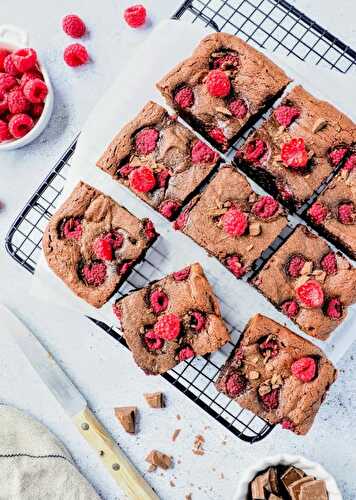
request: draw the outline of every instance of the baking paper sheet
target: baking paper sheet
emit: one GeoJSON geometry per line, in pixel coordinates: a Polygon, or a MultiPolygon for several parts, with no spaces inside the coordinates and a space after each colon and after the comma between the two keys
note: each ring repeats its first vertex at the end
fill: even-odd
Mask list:
{"type": "MultiPolygon", "coordinates": [[[[173,230],[170,223],[94,165],[106,146],[121,127],[135,116],[149,99],[164,104],[154,84],[177,63],[190,54],[201,38],[211,31],[201,26],[189,24],[179,21],[168,20],[161,23],[131,57],[113,85],[101,99],[91,114],[81,133],[75,153],[72,159],[72,167],[60,203],[67,197],[80,179],[99,189],[127,208],[138,217],[150,217],[161,236],[147,256],[148,261],[152,261],[159,268],[160,273],[147,263],[140,264],[135,275],[135,286],[145,286],[147,282],[142,275],[150,279],[156,279],[195,261],[201,262],[219,298],[223,301],[222,306],[224,318],[241,332],[249,318],[259,312],[267,315],[321,346],[328,356],[337,363],[356,337],[356,316],[355,307],[349,308],[348,319],[331,336],[327,342],[318,342],[305,335],[290,321],[281,314],[260,294],[244,281],[237,280],[215,259],[207,256],[206,252],[187,237],[173,230]]],[[[307,65],[292,58],[281,58],[272,53],[267,55],[285,69],[288,75],[318,97],[327,98],[355,120],[353,98],[356,79],[307,65]]],[[[32,294],[41,299],[60,306],[67,307],[111,325],[114,321],[110,303],[97,310],[73,294],[51,270],[42,255],[33,279],[32,294]]],[[[289,216],[290,223],[294,225],[298,219],[289,216]]],[[[251,183],[258,193],[263,191],[251,183]]]]}

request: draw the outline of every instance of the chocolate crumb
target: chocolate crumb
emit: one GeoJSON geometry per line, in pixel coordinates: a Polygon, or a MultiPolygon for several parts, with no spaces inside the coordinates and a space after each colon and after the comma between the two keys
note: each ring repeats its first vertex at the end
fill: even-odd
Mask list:
{"type": "Polygon", "coordinates": [[[146,401],[151,408],[163,408],[165,407],[165,403],[164,394],[161,392],[156,392],[154,393],[145,393],[144,396],[146,400],[146,401]]]}
{"type": "Polygon", "coordinates": [[[176,416],[177,420],[181,420],[181,417],[178,413],[176,416]]]}
{"type": "Polygon", "coordinates": [[[181,429],[176,429],[173,434],[172,436],[172,440],[174,443],[180,433],[181,431],[181,429]]]}
{"type": "Polygon", "coordinates": [[[192,495],[190,492],[189,494],[185,496],[185,500],[192,500],[192,495]]]}
{"type": "Polygon", "coordinates": [[[169,456],[157,450],[152,450],[147,456],[145,460],[151,464],[157,467],[159,467],[165,470],[169,469],[172,465],[172,458],[169,456]]]}
{"type": "Polygon", "coordinates": [[[205,454],[205,452],[203,448],[203,444],[205,443],[205,440],[203,436],[201,435],[197,435],[195,438],[195,439],[192,451],[195,455],[200,455],[200,456],[205,454]]]}
{"type": "Polygon", "coordinates": [[[116,417],[119,421],[126,432],[133,434],[135,433],[135,425],[137,409],[136,407],[131,406],[129,407],[120,407],[114,408],[114,412],[116,417]]]}
{"type": "Polygon", "coordinates": [[[171,487],[175,487],[176,486],[174,482],[171,480],[170,481],[170,485],[171,487]]]}
{"type": "Polygon", "coordinates": [[[152,472],[156,470],[157,468],[157,466],[153,464],[150,464],[149,468],[148,466],[148,472],[152,472]]]}

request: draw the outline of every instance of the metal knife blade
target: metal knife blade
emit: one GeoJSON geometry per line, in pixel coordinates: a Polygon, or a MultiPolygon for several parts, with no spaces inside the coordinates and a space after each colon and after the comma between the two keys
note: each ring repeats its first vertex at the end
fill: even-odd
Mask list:
{"type": "Polygon", "coordinates": [[[31,365],[70,417],[74,416],[84,409],[87,405],[86,401],[79,391],[49,353],[46,350],[39,341],[19,319],[8,309],[4,305],[0,304],[0,319],[1,329],[9,334],[23,353],[31,365]]]}

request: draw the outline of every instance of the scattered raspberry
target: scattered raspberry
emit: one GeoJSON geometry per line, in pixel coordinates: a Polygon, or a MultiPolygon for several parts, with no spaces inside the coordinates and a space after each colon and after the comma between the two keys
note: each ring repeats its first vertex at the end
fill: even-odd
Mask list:
{"type": "Polygon", "coordinates": [[[333,166],[337,166],[343,159],[345,156],[347,152],[347,148],[338,147],[340,148],[336,148],[329,152],[328,156],[333,166]]]}
{"type": "Polygon", "coordinates": [[[67,239],[71,239],[80,240],[80,239],[82,235],[82,227],[81,220],[78,218],[71,218],[67,220],[65,220],[63,224],[62,222],[61,233],[62,237],[66,238],[67,239]]]}
{"type": "Polygon", "coordinates": [[[17,81],[15,77],[11,75],[4,73],[0,73],[0,91],[8,91],[17,86],[17,81]]]}
{"type": "Polygon", "coordinates": [[[176,230],[182,230],[185,226],[187,222],[190,210],[190,206],[189,204],[186,208],[178,217],[174,222],[173,224],[173,228],[176,230]]]}
{"type": "Polygon", "coordinates": [[[105,281],[107,273],[106,266],[103,262],[96,262],[94,263],[85,264],[82,270],[83,277],[88,285],[97,287],[103,284],[105,281]]]}
{"type": "Polygon", "coordinates": [[[113,258],[113,248],[111,243],[109,239],[105,237],[99,237],[94,241],[93,246],[93,250],[97,258],[102,260],[111,261],[113,258]]]}
{"type": "Polygon", "coordinates": [[[5,141],[11,139],[12,137],[10,133],[8,128],[8,124],[4,121],[0,119],[0,143],[5,141]]]}
{"type": "Polygon", "coordinates": [[[279,390],[277,389],[273,389],[270,393],[260,396],[265,410],[269,411],[277,409],[279,405],[279,390]]]}
{"type": "Polygon", "coordinates": [[[324,301],[324,293],[319,283],[315,279],[310,279],[305,283],[297,288],[296,289],[296,295],[298,299],[304,307],[309,308],[316,308],[321,307],[324,301]]]}
{"type": "Polygon", "coordinates": [[[354,154],[350,156],[345,163],[343,170],[352,171],[355,167],[356,169],[356,154],[354,154]]]}
{"type": "Polygon", "coordinates": [[[355,216],[354,211],[354,207],[352,202],[348,202],[346,203],[340,204],[338,208],[337,215],[338,220],[343,224],[353,224],[354,222],[355,216]]]}
{"type": "Polygon", "coordinates": [[[267,219],[271,217],[276,213],[279,208],[279,203],[270,196],[266,195],[265,196],[261,196],[259,200],[254,204],[252,208],[252,212],[257,216],[263,219],[267,219]]]}
{"type": "Polygon", "coordinates": [[[278,123],[283,126],[288,127],[294,120],[300,116],[300,111],[297,107],[285,105],[281,105],[274,111],[274,115],[278,123]]]}
{"type": "Polygon", "coordinates": [[[158,188],[166,188],[166,186],[171,175],[171,174],[168,169],[164,168],[163,168],[157,172],[157,180],[158,188]]]}
{"type": "Polygon", "coordinates": [[[146,128],[138,132],[135,139],[135,144],[138,154],[146,155],[154,151],[156,147],[159,135],[159,133],[156,129],[152,128],[146,128]]]}
{"type": "Polygon", "coordinates": [[[318,202],[315,202],[310,208],[308,211],[308,214],[314,223],[319,224],[323,223],[326,218],[328,214],[328,210],[325,206],[318,202]]]}
{"type": "Polygon", "coordinates": [[[0,70],[1,72],[4,71],[4,60],[10,53],[10,51],[4,48],[0,48],[0,70]]]}
{"type": "Polygon", "coordinates": [[[6,56],[3,63],[4,69],[5,72],[10,75],[15,76],[19,75],[19,72],[17,68],[14,63],[13,58],[13,54],[8,54],[10,55],[6,56]]]}
{"type": "Polygon", "coordinates": [[[233,372],[229,377],[226,382],[226,390],[229,396],[233,398],[235,398],[241,395],[246,389],[247,385],[247,381],[243,375],[238,372],[233,372]]]}
{"type": "Polygon", "coordinates": [[[215,162],[218,158],[218,154],[214,152],[211,148],[201,141],[199,140],[194,143],[191,152],[192,164],[203,163],[211,163],[215,162]]]}
{"type": "Polygon", "coordinates": [[[167,200],[160,205],[159,210],[160,213],[169,220],[171,220],[175,213],[180,207],[180,203],[176,201],[171,200],[167,200]]]}
{"type": "Polygon", "coordinates": [[[122,246],[124,242],[124,237],[122,233],[118,231],[114,230],[106,234],[103,238],[109,241],[114,251],[120,249],[122,246]]]}
{"type": "Polygon", "coordinates": [[[298,314],[299,310],[299,307],[296,301],[294,300],[286,300],[281,306],[282,312],[287,316],[290,318],[294,318],[298,314]]]}
{"type": "Polygon", "coordinates": [[[230,53],[217,58],[214,60],[213,67],[215,69],[219,69],[224,71],[227,70],[235,70],[238,68],[239,64],[239,58],[237,54],[234,54],[230,53]]]}
{"type": "Polygon", "coordinates": [[[112,306],[113,312],[114,314],[119,321],[121,321],[122,317],[122,311],[121,306],[117,303],[116,303],[112,306]]]}
{"type": "Polygon", "coordinates": [[[211,96],[218,97],[226,97],[230,92],[231,86],[230,81],[228,77],[224,72],[219,69],[211,70],[208,74],[206,79],[206,83],[208,91],[211,96]]]}
{"type": "Polygon", "coordinates": [[[245,118],[246,114],[247,114],[248,110],[246,103],[241,99],[237,99],[232,101],[231,101],[228,106],[229,111],[231,112],[234,117],[241,119],[245,118]]]}
{"type": "Polygon", "coordinates": [[[209,136],[217,143],[222,145],[224,149],[228,147],[228,143],[226,138],[222,129],[218,128],[214,128],[209,131],[209,136]]]}
{"type": "Polygon", "coordinates": [[[288,261],[286,271],[289,276],[293,278],[295,278],[299,277],[302,269],[305,263],[306,262],[304,257],[300,255],[293,255],[288,261]]]}
{"type": "Polygon", "coordinates": [[[259,160],[264,156],[267,151],[267,146],[266,144],[263,140],[259,139],[255,139],[257,140],[250,141],[246,146],[244,152],[244,156],[247,161],[249,161],[254,162],[259,160]]]}
{"type": "Polygon", "coordinates": [[[173,276],[174,280],[180,282],[180,281],[184,281],[189,277],[190,273],[190,267],[187,267],[179,271],[173,273],[173,276]]]}
{"type": "Polygon", "coordinates": [[[118,265],[116,269],[118,275],[125,275],[129,271],[133,264],[133,261],[127,261],[118,265]]]}
{"type": "Polygon", "coordinates": [[[194,103],[194,97],[193,90],[189,87],[181,87],[176,93],[174,97],[175,102],[179,107],[183,109],[190,108],[194,103]]]}
{"type": "Polygon", "coordinates": [[[69,45],[65,50],[64,53],[64,60],[68,66],[73,67],[77,67],[86,64],[89,60],[89,55],[86,48],[80,44],[77,43],[69,45]]]}
{"type": "Polygon", "coordinates": [[[315,377],[317,370],[317,365],[315,360],[311,357],[303,357],[296,361],[291,365],[291,371],[294,377],[295,377],[303,382],[308,382],[312,381],[315,377]]]}
{"type": "Polygon", "coordinates": [[[40,103],[36,104],[32,104],[30,108],[30,113],[33,118],[39,118],[42,114],[44,108],[44,104],[43,103],[40,103]]]}
{"type": "Polygon", "coordinates": [[[43,76],[41,72],[36,69],[29,70],[31,71],[26,72],[21,76],[20,83],[21,88],[23,88],[27,82],[34,79],[38,79],[43,80],[43,76]]]}
{"type": "Polygon", "coordinates": [[[330,251],[329,253],[324,256],[321,260],[321,268],[328,274],[333,274],[337,272],[337,265],[336,256],[334,252],[330,251]]]}
{"type": "Polygon", "coordinates": [[[44,101],[48,93],[48,89],[46,83],[39,79],[31,79],[25,84],[23,88],[23,92],[25,96],[30,102],[35,104],[40,103],[44,101]]]}
{"type": "Polygon", "coordinates": [[[36,51],[32,48],[25,48],[18,50],[12,54],[12,59],[15,66],[19,73],[23,73],[30,70],[30,69],[34,68],[37,62],[37,56],[36,51]]]}
{"type": "Polygon", "coordinates": [[[84,23],[80,17],[76,15],[70,14],[64,17],[62,21],[62,27],[64,32],[69,36],[73,38],[80,38],[84,35],[86,31],[86,27],[84,23]]]}
{"type": "Polygon", "coordinates": [[[246,269],[245,268],[242,264],[239,257],[236,255],[234,255],[227,258],[225,263],[228,269],[233,273],[236,278],[240,278],[246,273],[246,269]]]}
{"type": "Polygon", "coordinates": [[[200,312],[198,311],[192,311],[190,314],[191,318],[190,319],[190,325],[193,330],[198,333],[204,329],[205,328],[206,320],[205,316],[200,312]]]}
{"type": "Polygon", "coordinates": [[[341,302],[339,298],[332,298],[328,301],[326,309],[326,315],[330,318],[334,320],[337,320],[341,318],[343,314],[343,310],[341,302]]]}
{"type": "Polygon", "coordinates": [[[153,224],[151,220],[147,219],[145,222],[145,226],[144,230],[146,238],[149,240],[153,239],[156,235],[156,232],[153,224]]]}
{"type": "Polygon", "coordinates": [[[164,342],[161,338],[157,337],[157,336],[153,330],[149,330],[151,331],[146,332],[144,339],[147,346],[150,350],[160,350],[163,346],[164,342]]]}
{"type": "Polygon", "coordinates": [[[15,114],[22,113],[26,112],[29,108],[29,103],[25,96],[24,95],[20,87],[13,88],[7,95],[8,107],[11,113],[15,114]]]}
{"type": "Polygon", "coordinates": [[[153,291],[152,292],[150,296],[150,304],[154,313],[158,314],[166,310],[168,306],[169,301],[167,295],[161,290],[157,289],[153,291]]]}
{"type": "Polygon", "coordinates": [[[185,347],[179,351],[178,358],[179,356],[179,361],[183,361],[195,356],[195,353],[191,347],[185,347]]]}
{"type": "Polygon", "coordinates": [[[308,153],[305,147],[305,143],[303,138],[295,138],[288,142],[289,143],[284,143],[281,148],[281,158],[285,165],[292,168],[298,169],[303,168],[307,165],[308,161],[308,153]]]}
{"type": "Polygon", "coordinates": [[[9,122],[9,130],[11,134],[14,138],[20,138],[24,136],[33,128],[34,124],[33,120],[29,115],[22,113],[13,115],[9,122]]]}
{"type": "Polygon", "coordinates": [[[156,185],[156,180],[154,174],[150,168],[145,166],[141,166],[132,171],[129,175],[130,186],[135,190],[139,192],[145,193],[151,191],[156,185]]]}
{"type": "Polygon", "coordinates": [[[283,429],[293,431],[291,432],[295,431],[295,425],[290,419],[286,418],[282,420],[282,424],[281,425],[283,429]]]}
{"type": "Polygon", "coordinates": [[[245,213],[240,210],[236,208],[232,207],[222,216],[223,227],[225,232],[232,236],[242,236],[245,232],[247,228],[248,223],[248,219],[245,213]]]}
{"type": "Polygon", "coordinates": [[[284,185],[280,185],[278,188],[279,193],[282,199],[286,201],[291,200],[293,197],[293,193],[289,186],[286,184],[284,185]]]}
{"type": "Polygon", "coordinates": [[[266,351],[269,351],[269,355],[273,358],[277,356],[280,350],[279,345],[277,340],[273,338],[268,338],[263,342],[261,343],[259,347],[263,355],[266,354],[266,351]]]}
{"type": "Polygon", "coordinates": [[[181,327],[180,318],[175,314],[168,314],[160,318],[159,318],[154,327],[154,331],[157,336],[166,340],[173,340],[177,338],[180,332],[181,327]]]}
{"type": "Polygon", "coordinates": [[[0,114],[1,114],[8,110],[8,99],[7,94],[3,91],[0,90],[0,114]]]}
{"type": "Polygon", "coordinates": [[[241,364],[243,362],[244,358],[244,351],[243,346],[240,346],[235,352],[234,357],[233,357],[235,361],[240,362],[239,364],[241,364]]]}
{"type": "Polygon", "coordinates": [[[129,175],[136,167],[130,164],[127,164],[119,168],[117,172],[120,176],[125,177],[125,178],[129,176],[129,175]]]}
{"type": "Polygon", "coordinates": [[[124,18],[126,22],[129,26],[133,28],[137,28],[145,24],[147,12],[144,6],[140,4],[136,5],[134,5],[128,8],[124,11],[124,18]]]}

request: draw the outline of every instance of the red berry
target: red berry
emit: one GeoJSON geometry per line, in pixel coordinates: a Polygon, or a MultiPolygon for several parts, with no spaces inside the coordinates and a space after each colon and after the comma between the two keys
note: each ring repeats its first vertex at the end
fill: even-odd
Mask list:
{"type": "Polygon", "coordinates": [[[244,376],[238,372],[233,372],[228,378],[226,382],[226,390],[228,394],[231,398],[235,398],[239,396],[245,391],[247,386],[247,382],[244,376]]]}
{"type": "Polygon", "coordinates": [[[202,163],[212,163],[218,160],[218,154],[214,152],[211,148],[201,141],[199,140],[194,143],[191,152],[191,158],[193,164],[202,163]]]}
{"type": "Polygon", "coordinates": [[[136,167],[130,164],[126,164],[118,169],[117,173],[121,176],[127,178],[129,175],[136,167]]]}
{"type": "Polygon", "coordinates": [[[223,226],[225,232],[232,236],[242,236],[245,232],[247,228],[248,223],[248,219],[245,213],[240,210],[236,208],[232,207],[222,216],[222,220],[223,226]]]}
{"type": "Polygon", "coordinates": [[[343,224],[353,224],[355,220],[355,216],[353,203],[351,202],[348,202],[341,204],[338,206],[337,215],[338,220],[343,224]]]}
{"type": "Polygon", "coordinates": [[[334,149],[330,151],[328,155],[331,162],[333,166],[337,166],[344,158],[348,150],[346,149],[348,148],[339,147],[338,148],[334,148],[334,149]]]}
{"type": "Polygon", "coordinates": [[[144,230],[146,238],[149,240],[153,239],[156,235],[156,232],[153,224],[151,220],[147,219],[145,222],[145,225],[144,230]]]}
{"type": "Polygon", "coordinates": [[[279,390],[277,389],[273,389],[272,391],[262,396],[260,396],[264,407],[267,411],[269,411],[277,409],[279,405],[279,390]]]}
{"type": "Polygon", "coordinates": [[[94,253],[98,259],[106,260],[107,261],[111,261],[113,258],[113,249],[110,240],[104,237],[99,237],[94,241],[93,245],[93,249],[94,253]]]}
{"type": "Polygon", "coordinates": [[[127,273],[129,271],[133,264],[133,261],[128,261],[121,263],[117,266],[116,270],[118,275],[123,275],[127,273]]]}
{"type": "Polygon", "coordinates": [[[252,208],[252,212],[258,217],[263,219],[267,219],[271,217],[276,213],[279,208],[279,203],[270,196],[266,195],[265,196],[261,196],[259,200],[254,204],[252,208]]]}
{"type": "Polygon", "coordinates": [[[259,139],[255,139],[257,140],[250,141],[246,146],[244,152],[244,156],[247,161],[249,161],[254,162],[259,160],[264,156],[267,151],[267,146],[266,144],[263,140],[259,139]]]}
{"type": "Polygon", "coordinates": [[[288,261],[286,271],[289,276],[293,278],[296,278],[300,276],[301,272],[302,269],[305,263],[305,259],[303,256],[299,255],[293,255],[288,261]]]}
{"type": "Polygon", "coordinates": [[[4,48],[0,48],[0,72],[4,71],[4,60],[10,53],[10,51],[4,48]]]}
{"type": "Polygon", "coordinates": [[[215,69],[226,70],[235,70],[238,68],[239,64],[239,58],[237,54],[229,54],[229,53],[215,59],[213,64],[213,68],[215,69]]]}
{"type": "Polygon", "coordinates": [[[179,361],[183,361],[191,358],[195,356],[195,353],[191,347],[185,347],[179,351],[178,358],[179,356],[179,361]]]}
{"type": "Polygon", "coordinates": [[[3,112],[8,111],[8,99],[7,94],[3,91],[0,90],[0,114],[5,113],[3,112]]]}
{"type": "Polygon", "coordinates": [[[237,255],[233,255],[233,256],[228,257],[225,262],[226,265],[229,270],[233,273],[236,278],[240,278],[246,273],[246,269],[245,268],[242,264],[239,257],[237,255]]]}
{"type": "Polygon", "coordinates": [[[106,265],[101,262],[97,262],[93,263],[85,264],[82,270],[82,272],[84,279],[88,285],[97,287],[103,284],[105,281],[107,273],[106,265]]]}
{"type": "Polygon", "coordinates": [[[5,72],[10,75],[15,76],[19,75],[19,71],[15,65],[13,59],[13,54],[8,54],[10,55],[6,56],[3,63],[4,69],[5,72]]]}
{"type": "Polygon", "coordinates": [[[137,28],[141,26],[145,23],[146,19],[146,10],[144,6],[140,4],[138,4],[127,8],[124,12],[124,18],[128,25],[133,28],[137,28]]]}
{"type": "Polygon", "coordinates": [[[296,288],[296,295],[298,299],[303,306],[307,308],[317,308],[321,307],[324,301],[324,293],[321,287],[320,283],[313,279],[311,279],[302,285],[296,288]]]}
{"type": "Polygon", "coordinates": [[[43,76],[41,72],[36,69],[33,69],[29,71],[24,73],[21,78],[20,81],[20,86],[23,88],[26,83],[30,80],[37,79],[43,80],[43,76]]]}
{"type": "Polygon", "coordinates": [[[39,103],[37,104],[32,104],[30,109],[30,113],[33,118],[38,118],[40,117],[42,113],[44,108],[44,104],[43,103],[39,103]]]}
{"type": "Polygon", "coordinates": [[[73,239],[78,240],[81,238],[82,234],[82,227],[81,220],[77,218],[71,218],[63,222],[62,224],[61,231],[62,237],[63,237],[67,239],[73,239]]]}
{"type": "Polygon", "coordinates": [[[310,208],[307,213],[314,223],[319,224],[323,223],[326,218],[328,214],[328,210],[325,206],[318,202],[315,202],[310,208]]]}
{"type": "Polygon", "coordinates": [[[162,339],[158,337],[157,336],[153,330],[151,330],[145,333],[145,342],[149,350],[159,350],[163,347],[164,343],[163,339],[162,339]]]}
{"type": "Polygon", "coordinates": [[[193,330],[198,333],[204,329],[206,324],[206,319],[204,315],[201,312],[197,311],[192,311],[190,314],[190,325],[193,330]]]}
{"type": "Polygon", "coordinates": [[[180,318],[175,314],[171,313],[159,318],[154,327],[154,332],[158,338],[162,338],[166,340],[173,340],[178,337],[180,332],[181,326],[180,318]]]}
{"type": "Polygon", "coordinates": [[[153,290],[150,296],[150,304],[154,313],[158,314],[166,310],[168,306],[169,301],[167,296],[162,290],[158,289],[154,290],[153,290]]]}
{"type": "Polygon", "coordinates": [[[293,431],[295,430],[295,425],[290,419],[286,418],[282,420],[282,424],[281,424],[283,429],[293,431]]]}
{"type": "Polygon", "coordinates": [[[167,169],[163,167],[163,168],[156,173],[157,178],[157,182],[158,188],[166,188],[168,182],[170,177],[171,177],[171,174],[168,169],[167,169]]]}
{"type": "Polygon", "coordinates": [[[8,107],[11,113],[16,114],[26,112],[29,108],[29,103],[20,87],[16,87],[9,92],[7,96],[8,103],[8,107]]]}
{"type": "Polygon", "coordinates": [[[171,200],[167,200],[160,205],[159,210],[160,213],[170,221],[176,212],[180,207],[181,206],[179,202],[171,200]]]}
{"type": "Polygon", "coordinates": [[[86,27],[84,23],[80,17],[76,15],[72,14],[69,14],[64,17],[62,21],[62,27],[64,32],[68,35],[73,38],[79,38],[83,36],[84,35],[86,31],[86,27]]]}
{"type": "Polygon", "coordinates": [[[11,134],[14,138],[20,138],[24,136],[33,128],[34,124],[33,120],[29,115],[22,113],[13,115],[9,122],[9,130],[11,134]]]}
{"type": "Polygon", "coordinates": [[[297,107],[285,105],[281,105],[274,111],[274,115],[278,123],[283,126],[288,127],[292,122],[293,121],[300,116],[300,111],[297,107]]]}
{"type": "Polygon", "coordinates": [[[261,343],[259,347],[262,354],[265,356],[268,354],[273,358],[277,356],[279,352],[280,349],[279,344],[277,340],[273,338],[268,338],[263,342],[261,343]],[[266,352],[269,351],[269,353],[266,352]]]}
{"type": "Polygon", "coordinates": [[[121,321],[122,317],[122,311],[121,307],[119,303],[115,303],[112,307],[113,311],[114,314],[119,321],[121,321]]]}
{"type": "Polygon", "coordinates": [[[37,63],[37,56],[36,51],[32,48],[25,48],[18,50],[12,54],[12,59],[15,66],[19,72],[23,73],[35,67],[37,63]]]}
{"type": "Polygon", "coordinates": [[[303,382],[308,382],[312,381],[315,377],[317,370],[317,365],[315,360],[311,357],[303,357],[296,361],[291,365],[291,371],[294,377],[303,382]]]}
{"type": "Polygon", "coordinates": [[[174,222],[173,224],[173,228],[176,230],[183,230],[184,226],[185,227],[188,220],[188,218],[191,206],[189,204],[186,208],[178,217],[174,222]]]}
{"type": "Polygon", "coordinates": [[[223,131],[219,128],[214,128],[209,131],[209,135],[216,143],[221,144],[225,149],[228,145],[228,143],[223,131]]]}
{"type": "Polygon", "coordinates": [[[231,112],[234,117],[241,119],[245,118],[246,114],[247,114],[248,110],[246,103],[241,99],[237,99],[232,101],[231,101],[228,106],[229,111],[231,112]]]}
{"type": "Polygon", "coordinates": [[[182,87],[175,93],[174,100],[177,105],[181,108],[183,109],[191,107],[194,103],[194,97],[193,90],[189,87],[182,87]]]}
{"type": "Polygon", "coordinates": [[[131,172],[129,175],[130,186],[135,190],[139,192],[145,193],[151,191],[156,185],[156,180],[154,175],[152,171],[149,167],[144,166],[140,166],[131,172]]]}
{"type": "Polygon", "coordinates": [[[153,128],[145,128],[136,134],[135,143],[136,149],[139,154],[146,155],[154,151],[156,147],[159,136],[159,132],[153,128]]]}
{"type": "Polygon", "coordinates": [[[0,143],[8,140],[12,138],[12,137],[9,131],[8,125],[5,121],[1,120],[0,121],[0,143]]]}
{"type": "Polygon", "coordinates": [[[180,282],[180,281],[184,281],[189,277],[190,273],[190,267],[187,267],[179,271],[173,273],[173,277],[175,281],[180,282]]]}
{"type": "Polygon", "coordinates": [[[334,252],[331,251],[325,255],[321,260],[321,268],[328,274],[335,274],[337,271],[337,265],[336,256],[334,252]]]}
{"type": "Polygon", "coordinates": [[[31,79],[25,84],[23,88],[23,92],[25,96],[30,102],[35,104],[40,103],[44,101],[48,93],[48,89],[46,83],[39,79],[31,79]]]}
{"type": "Polygon", "coordinates": [[[4,73],[0,73],[0,91],[8,91],[17,86],[17,81],[15,77],[11,75],[4,73]]]}
{"type": "Polygon", "coordinates": [[[281,306],[282,312],[287,316],[290,318],[291,318],[295,317],[298,313],[299,311],[299,307],[296,301],[294,300],[286,300],[281,306]]]}
{"type": "Polygon", "coordinates": [[[285,165],[291,168],[300,169],[298,168],[303,168],[307,165],[308,161],[308,153],[305,147],[304,138],[295,138],[288,142],[289,143],[284,143],[281,148],[281,158],[285,165]]]}
{"type": "Polygon", "coordinates": [[[208,91],[211,96],[218,97],[226,97],[230,92],[231,86],[230,81],[228,77],[224,72],[219,69],[211,70],[208,74],[206,79],[206,83],[208,91]]]}
{"type": "Polygon", "coordinates": [[[326,315],[330,318],[334,320],[337,320],[341,318],[343,314],[343,310],[341,302],[339,298],[332,298],[328,301],[326,309],[326,315]]]}
{"type": "Polygon", "coordinates": [[[345,163],[344,167],[343,168],[344,170],[351,171],[355,168],[356,168],[356,154],[354,154],[350,156],[345,163]]]}
{"type": "Polygon", "coordinates": [[[77,67],[86,64],[89,60],[89,55],[86,48],[80,44],[77,43],[69,45],[65,50],[64,53],[64,60],[68,66],[73,67],[77,67]]]}

